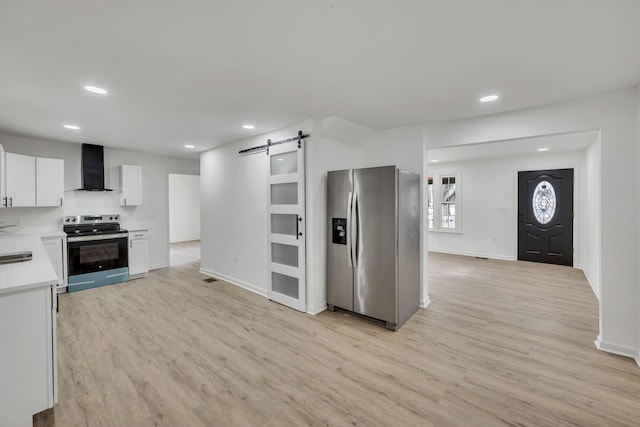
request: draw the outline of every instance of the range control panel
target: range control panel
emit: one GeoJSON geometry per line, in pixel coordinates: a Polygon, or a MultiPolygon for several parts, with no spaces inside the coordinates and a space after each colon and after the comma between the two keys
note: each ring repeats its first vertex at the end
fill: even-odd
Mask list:
{"type": "Polygon", "coordinates": [[[332,243],[335,244],[347,245],[347,232],[346,228],[347,226],[347,222],[346,218],[332,218],[332,243]]]}
{"type": "Polygon", "coordinates": [[[114,223],[120,223],[120,214],[101,214],[99,215],[91,215],[69,216],[63,216],[63,224],[91,224],[114,223]]]}

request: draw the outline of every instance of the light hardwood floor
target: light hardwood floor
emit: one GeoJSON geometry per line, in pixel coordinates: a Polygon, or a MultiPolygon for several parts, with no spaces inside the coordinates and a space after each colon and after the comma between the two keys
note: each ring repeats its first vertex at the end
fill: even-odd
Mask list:
{"type": "Polygon", "coordinates": [[[195,240],[193,241],[189,241],[174,243],[170,244],[170,267],[180,267],[186,264],[197,263],[200,259],[200,240],[195,240]]]}
{"type": "Polygon", "coordinates": [[[592,344],[598,332],[597,302],[581,272],[572,268],[431,254],[429,259],[431,306],[418,312],[398,332],[340,313],[324,312],[316,316],[302,314],[224,282],[206,283],[196,263],[151,272],[148,278],[61,296],[58,334],[60,401],[51,415],[38,419],[37,426],[291,426],[295,425],[426,426],[504,426],[527,425],[554,426],[611,426],[640,424],[640,370],[632,360],[597,351],[592,344]]]}

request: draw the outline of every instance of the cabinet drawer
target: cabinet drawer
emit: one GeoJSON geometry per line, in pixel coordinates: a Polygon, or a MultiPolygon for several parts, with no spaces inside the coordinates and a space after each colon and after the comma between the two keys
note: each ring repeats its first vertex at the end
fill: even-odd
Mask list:
{"type": "Polygon", "coordinates": [[[148,230],[144,229],[146,230],[129,230],[129,238],[130,240],[139,239],[147,239],[148,237],[148,230]]]}

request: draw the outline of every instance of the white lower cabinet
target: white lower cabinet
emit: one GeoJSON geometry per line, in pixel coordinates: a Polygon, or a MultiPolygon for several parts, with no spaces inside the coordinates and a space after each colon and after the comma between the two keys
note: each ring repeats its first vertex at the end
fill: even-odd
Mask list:
{"type": "Polygon", "coordinates": [[[56,340],[56,312],[54,286],[48,285],[8,293],[0,294],[0,336],[2,340],[0,355],[0,426],[23,427],[32,426],[32,415],[52,407],[57,401],[56,340]]]}
{"type": "Polygon", "coordinates": [[[138,229],[136,230],[129,230],[129,278],[134,279],[147,276],[148,272],[148,229],[138,229]]]}
{"type": "Polygon", "coordinates": [[[67,287],[67,261],[66,238],[61,236],[44,236],[42,240],[58,278],[57,289],[58,292],[65,292],[67,287]]]}

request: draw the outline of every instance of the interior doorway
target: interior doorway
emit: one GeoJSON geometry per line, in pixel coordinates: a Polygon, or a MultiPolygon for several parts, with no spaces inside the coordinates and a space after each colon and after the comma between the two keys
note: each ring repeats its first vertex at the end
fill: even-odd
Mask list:
{"type": "Polygon", "coordinates": [[[518,260],[573,266],[573,249],[574,169],[556,169],[552,170],[525,171],[518,173],[518,260]]]}
{"type": "Polygon", "coordinates": [[[200,175],[169,174],[169,231],[170,253],[170,266],[176,266],[191,263],[200,263],[200,175]]]}

